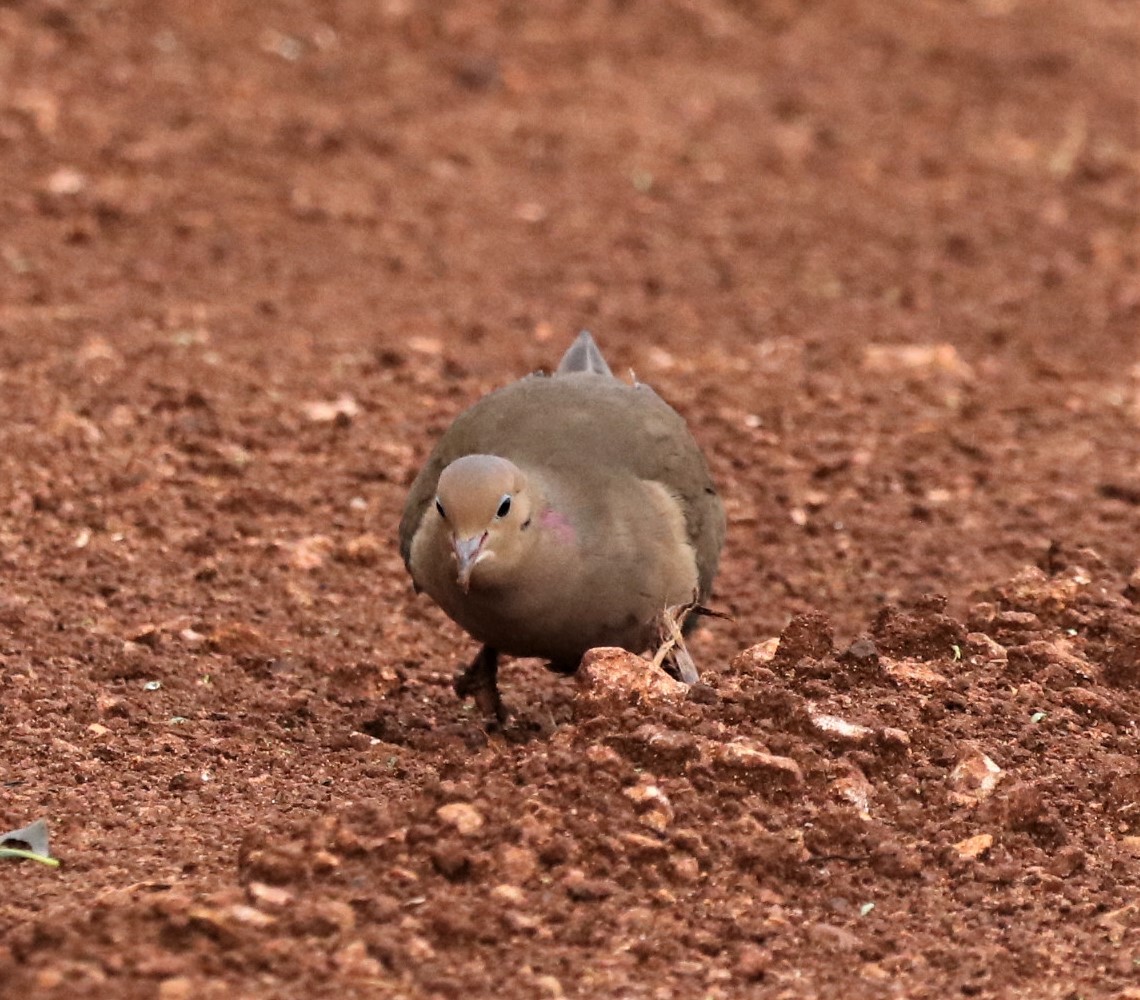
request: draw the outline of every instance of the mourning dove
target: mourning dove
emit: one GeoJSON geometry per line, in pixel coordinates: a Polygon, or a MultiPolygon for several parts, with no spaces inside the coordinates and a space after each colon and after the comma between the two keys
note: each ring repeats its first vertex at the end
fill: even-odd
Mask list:
{"type": "MultiPolygon", "coordinates": [[[[460,696],[473,695],[483,711],[505,718],[496,682],[499,653],[545,659],[554,671],[573,674],[587,649],[614,645],[640,654],[668,630],[679,641],[676,621],[666,609],[687,611],[709,597],[725,533],[725,515],[704,458],[681,416],[644,383],[627,384],[614,377],[589,333],[582,332],[552,375],[533,374],[493,392],[462,413],[442,436],[412,485],[399,530],[401,552],[417,591],[424,591],[483,647],[455,686],[460,696]]],[[[679,661],[682,678],[691,682],[697,677],[687,656],[679,661]]]]}

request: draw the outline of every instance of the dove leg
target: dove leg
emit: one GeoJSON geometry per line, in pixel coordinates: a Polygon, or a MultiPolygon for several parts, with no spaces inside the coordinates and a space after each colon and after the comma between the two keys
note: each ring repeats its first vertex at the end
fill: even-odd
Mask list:
{"type": "Polygon", "coordinates": [[[501,723],[508,717],[497,686],[498,651],[488,646],[483,646],[468,667],[456,677],[453,685],[456,693],[460,698],[472,697],[481,711],[501,723]]]}

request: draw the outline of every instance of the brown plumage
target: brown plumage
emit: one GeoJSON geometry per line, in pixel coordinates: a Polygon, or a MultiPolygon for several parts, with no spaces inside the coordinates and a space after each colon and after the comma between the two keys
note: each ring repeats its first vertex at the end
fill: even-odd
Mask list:
{"type": "Polygon", "coordinates": [[[462,694],[474,694],[485,709],[502,715],[495,679],[498,653],[540,657],[560,672],[572,672],[587,649],[608,644],[641,653],[654,641],[663,610],[706,600],[709,595],[725,533],[725,516],[704,458],[681,417],[645,384],[628,385],[613,377],[589,333],[581,334],[552,376],[533,374],[488,395],[459,416],[441,438],[411,488],[399,532],[402,555],[415,584],[484,647],[456,688],[462,694]]]}

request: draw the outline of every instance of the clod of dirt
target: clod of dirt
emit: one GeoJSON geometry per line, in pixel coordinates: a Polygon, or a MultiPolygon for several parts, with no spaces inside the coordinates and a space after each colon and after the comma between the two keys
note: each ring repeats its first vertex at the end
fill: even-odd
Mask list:
{"type": "Polygon", "coordinates": [[[219,625],[207,635],[207,646],[211,651],[239,658],[256,658],[270,655],[274,647],[270,640],[258,630],[244,623],[236,622],[219,625]]]}
{"type": "Polygon", "coordinates": [[[709,751],[710,761],[713,767],[733,775],[748,777],[765,785],[772,785],[778,788],[796,788],[804,782],[803,770],[795,760],[769,753],[765,748],[751,741],[740,739],[729,742],[712,744],[709,751]]]}
{"type": "Polygon", "coordinates": [[[1104,677],[1107,682],[1118,688],[1135,689],[1140,687],[1140,632],[1128,634],[1121,637],[1111,650],[1104,665],[1104,677]]]}
{"type": "Polygon", "coordinates": [[[820,660],[831,655],[834,648],[833,628],[830,620],[823,612],[813,611],[793,618],[781,633],[772,661],[772,669],[793,668],[804,659],[820,660]]]}
{"type": "Polygon", "coordinates": [[[1052,577],[1036,566],[1022,568],[1010,581],[992,588],[982,596],[996,604],[1001,610],[1031,613],[1050,622],[1081,597],[1091,583],[1092,575],[1090,571],[1080,566],[1070,566],[1052,577]]]}
{"type": "Polygon", "coordinates": [[[588,651],[582,660],[577,672],[579,700],[591,705],[598,704],[635,705],[684,700],[690,687],[674,679],[642,657],[619,648],[600,647],[588,651]]]}
{"type": "Polygon", "coordinates": [[[990,810],[1012,831],[1027,834],[1038,845],[1048,850],[1055,850],[1068,842],[1068,834],[1064,824],[1052,803],[1050,789],[1040,782],[1021,782],[1009,787],[1000,798],[994,801],[990,810]]]}
{"type": "Polygon", "coordinates": [[[881,609],[872,625],[872,634],[880,650],[895,657],[934,660],[952,657],[956,648],[960,650],[965,641],[966,630],[960,623],[945,614],[946,598],[941,595],[926,595],[907,610],[890,604],[881,609]]]}

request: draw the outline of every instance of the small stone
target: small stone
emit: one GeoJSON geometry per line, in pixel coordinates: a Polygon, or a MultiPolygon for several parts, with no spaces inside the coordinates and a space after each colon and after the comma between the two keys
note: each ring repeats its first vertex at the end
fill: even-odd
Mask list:
{"type": "Polygon", "coordinates": [[[501,867],[504,877],[514,884],[523,885],[534,875],[537,869],[538,861],[535,852],[525,847],[511,846],[505,846],[501,852],[501,867]]]}
{"type": "Polygon", "coordinates": [[[1085,852],[1074,844],[1061,848],[1046,866],[1050,873],[1060,878],[1067,878],[1084,869],[1086,862],[1085,852]]]}
{"type": "Polygon", "coordinates": [[[862,947],[862,942],[859,936],[841,927],[825,923],[807,924],[806,931],[807,936],[818,945],[836,951],[859,951],[862,947]]]}
{"type": "Polygon", "coordinates": [[[251,658],[269,655],[274,647],[263,634],[251,626],[238,622],[219,625],[207,637],[208,647],[211,651],[240,658],[251,658]]]}
{"type": "Polygon", "coordinates": [[[901,685],[932,688],[945,686],[948,682],[946,677],[917,660],[894,660],[883,656],[881,665],[885,673],[901,685]]]}
{"type": "Polygon", "coordinates": [[[622,835],[621,842],[631,855],[637,858],[651,860],[659,860],[666,857],[668,850],[667,845],[660,839],[639,833],[630,832],[622,835]]]}
{"type": "Polygon", "coordinates": [[[312,866],[315,871],[327,873],[337,870],[341,864],[340,858],[327,850],[317,850],[311,855],[312,866]]]}
{"type": "Polygon", "coordinates": [[[436,870],[445,877],[452,881],[460,881],[469,874],[471,867],[471,859],[467,852],[459,844],[452,842],[444,842],[437,845],[431,852],[431,859],[436,870]]]}
{"type": "Polygon", "coordinates": [[[674,810],[664,791],[649,776],[643,776],[642,781],[624,790],[624,794],[638,807],[640,823],[660,833],[665,832],[674,820],[674,810]]]}
{"type": "Polygon", "coordinates": [[[853,641],[838,657],[841,661],[851,663],[868,666],[873,666],[877,664],[879,659],[879,652],[873,640],[868,637],[864,636],[853,641]]]}
{"type": "Polygon", "coordinates": [[[294,568],[307,572],[320,568],[324,563],[328,554],[333,549],[333,542],[328,536],[318,534],[299,539],[291,547],[289,561],[294,568]]]}
{"type": "Polygon", "coordinates": [[[228,915],[236,923],[260,929],[265,929],[276,923],[276,918],[254,907],[243,904],[236,904],[228,908],[228,915]]]}
{"type": "Polygon", "coordinates": [[[898,749],[908,749],[911,745],[911,738],[907,732],[897,728],[889,727],[882,730],[881,737],[884,745],[898,749]]]}
{"type": "Polygon", "coordinates": [[[1008,652],[1006,648],[986,634],[981,632],[969,632],[966,637],[966,654],[974,661],[978,663],[994,665],[1008,662],[1008,652]]]}
{"type": "Polygon", "coordinates": [[[156,649],[159,645],[161,640],[161,636],[159,628],[152,624],[147,624],[134,628],[127,636],[128,641],[152,649],[156,649]]]}
{"type": "Polygon", "coordinates": [[[766,666],[771,663],[776,656],[780,641],[778,637],[772,637],[762,642],[752,646],[737,655],[733,662],[733,668],[750,665],[755,666],[766,666]]]}
{"type": "Polygon", "coordinates": [[[855,807],[863,819],[870,819],[870,803],[874,796],[874,788],[865,776],[857,769],[853,768],[850,773],[836,780],[831,786],[832,793],[855,807]]]}
{"type": "Polygon", "coordinates": [[[995,615],[994,624],[997,628],[1012,632],[1034,631],[1041,627],[1040,619],[1034,612],[1004,611],[995,615]]]}
{"type": "Polygon", "coordinates": [[[589,878],[580,869],[573,869],[562,878],[562,883],[571,899],[580,902],[594,902],[604,900],[614,895],[618,887],[611,881],[604,879],[589,878]]]}
{"type": "Polygon", "coordinates": [[[1002,769],[984,753],[973,753],[960,761],[950,774],[950,784],[954,790],[951,797],[961,804],[974,804],[990,797],[1003,775],[1002,769]]]}
{"type": "Polygon", "coordinates": [[[696,858],[688,855],[684,855],[671,858],[668,867],[677,881],[687,884],[696,883],[700,877],[700,865],[696,858]]]}
{"type": "Polygon", "coordinates": [[[648,723],[639,727],[631,736],[620,740],[620,745],[626,748],[628,754],[646,764],[652,764],[656,762],[659,766],[665,763],[681,766],[700,757],[700,750],[696,738],[689,733],[666,728],[648,723]]]}
{"type": "Polygon", "coordinates": [[[540,975],[535,978],[535,984],[546,996],[557,999],[564,997],[564,990],[559,980],[551,975],[540,975]]]}
{"type": "Polygon", "coordinates": [[[259,882],[251,882],[248,887],[248,893],[254,902],[269,910],[283,910],[291,906],[295,898],[293,893],[286,889],[278,886],[274,886],[259,882]]]}
{"type": "Polygon", "coordinates": [[[742,979],[753,982],[761,980],[765,977],[771,961],[769,953],[754,944],[745,944],[739,950],[735,965],[735,972],[742,979]]]}
{"type": "Polygon", "coordinates": [[[588,762],[595,768],[619,773],[625,769],[626,765],[621,755],[613,748],[603,744],[592,744],[586,748],[585,755],[588,762]]]}
{"type": "Polygon", "coordinates": [[[516,885],[508,884],[500,884],[492,889],[489,894],[492,898],[499,902],[507,905],[516,906],[522,905],[525,901],[525,894],[523,890],[516,885]]]}
{"type": "Polygon", "coordinates": [[[1104,914],[1097,919],[1097,924],[1106,930],[1110,942],[1114,945],[1119,945],[1126,935],[1130,931],[1140,922],[1140,905],[1134,902],[1104,914]]]}
{"type": "Polygon", "coordinates": [[[478,832],[484,825],[484,819],[481,813],[473,806],[465,802],[453,802],[440,807],[435,812],[441,821],[453,827],[463,836],[471,836],[478,832]]]}
{"type": "Polygon", "coordinates": [[[52,194],[58,196],[71,196],[81,193],[87,185],[87,177],[79,171],[68,167],[61,167],[48,176],[46,183],[46,189],[52,194]]]}
{"type": "Polygon", "coordinates": [[[728,769],[762,774],[781,784],[796,786],[803,784],[803,773],[798,763],[790,758],[771,754],[757,744],[740,740],[730,742],[715,744],[711,751],[711,760],[715,764],[728,769]]]}
{"type": "Polygon", "coordinates": [[[994,840],[993,836],[987,833],[973,836],[955,844],[954,849],[963,860],[975,860],[986,854],[992,847],[994,840]]]}
{"type": "Polygon", "coordinates": [[[831,740],[856,746],[866,744],[874,738],[875,733],[871,728],[858,724],[849,722],[837,716],[826,714],[811,714],[810,719],[811,723],[818,733],[831,740]]]}
{"type": "Polygon", "coordinates": [[[359,938],[350,942],[334,954],[334,962],[338,969],[353,978],[373,980],[380,977],[383,973],[383,967],[380,961],[374,958],[369,954],[367,944],[359,938]]]}
{"type": "Polygon", "coordinates": [[[307,420],[314,423],[347,423],[361,411],[359,405],[352,396],[345,394],[332,401],[313,401],[302,404],[302,412],[307,420]]]}
{"type": "Polygon", "coordinates": [[[366,533],[348,541],[336,556],[343,562],[363,566],[371,566],[379,563],[387,550],[387,546],[374,534],[366,533]]]}
{"type": "Polygon", "coordinates": [[[1121,838],[1118,845],[1125,851],[1137,857],[1140,857],[1140,836],[1134,835],[1129,835],[1121,838]]]}
{"type": "Polygon", "coordinates": [[[972,368],[964,361],[953,344],[944,342],[933,344],[872,344],[864,347],[863,366],[867,371],[887,375],[912,375],[920,377],[948,376],[955,379],[966,381],[973,380],[972,368]]]}
{"type": "Polygon", "coordinates": [[[188,1000],[198,994],[193,980],[184,976],[177,976],[162,980],[158,986],[158,1000],[188,1000]]]}

